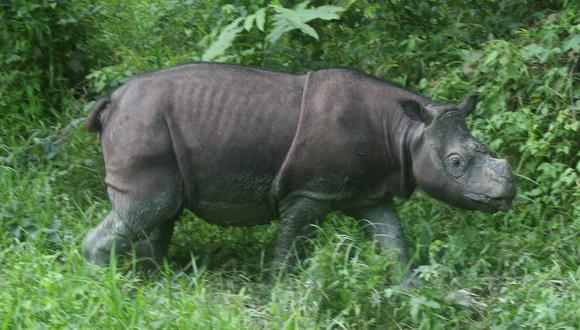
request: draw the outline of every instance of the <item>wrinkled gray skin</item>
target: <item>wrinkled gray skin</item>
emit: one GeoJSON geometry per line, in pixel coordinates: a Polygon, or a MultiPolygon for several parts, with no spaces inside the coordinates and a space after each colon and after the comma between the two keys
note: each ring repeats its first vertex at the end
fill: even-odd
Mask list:
{"type": "MultiPolygon", "coordinates": [[[[211,223],[226,226],[242,226],[264,224],[279,217],[281,224],[273,265],[275,271],[292,262],[288,257],[293,246],[312,234],[314,226],[330,212],[337,210],[360,220],[361,224],[386,252],[395,254],[406,268],[409,261],[400,224],[392,203],[392,196],[408,198],[417,186],[433,197],[462,208],[491,212],[508,209],[516,190],[512,172],[506,160],[493,158],[485,145],[475,139],[466,127],[465,116],[474,109],[477,97],[471,94],[459,105],[444,105],[412,92],[350,69],[327,69],[296,75],[225,64],[198,63],[175,67],[138,76],[95,104],[87,119],[86,126],[91,131],[99,131],[105,162],[108,191],[112,205],[112,211],[84,240],[86,258],[99,264],[108,263],[113,245],[117,255],[127,254],[134,249],[139,256],[161,260],[166,254],[176,219],[184,207],[211,223]]],[[[405,282],[413,285],[411,273],[406,271],[405,282]]]]}

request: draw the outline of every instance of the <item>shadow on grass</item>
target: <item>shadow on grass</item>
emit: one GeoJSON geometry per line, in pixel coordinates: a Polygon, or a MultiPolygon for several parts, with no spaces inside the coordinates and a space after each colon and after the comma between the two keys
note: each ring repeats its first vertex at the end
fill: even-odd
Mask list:
{"type": "Polygon", "coordinates": [[[279,226],[277,222],[266,225],[247,227],[222,227],[210,224],[199,218],[189,211],[185,211],[176,226],[169,253],[168,260],[173,271],[191,272],[200,268],[213,273],[239,273],[251,278],[261,278],[265,275],[266,270],[274,255],[275,236],[279,226]]]}

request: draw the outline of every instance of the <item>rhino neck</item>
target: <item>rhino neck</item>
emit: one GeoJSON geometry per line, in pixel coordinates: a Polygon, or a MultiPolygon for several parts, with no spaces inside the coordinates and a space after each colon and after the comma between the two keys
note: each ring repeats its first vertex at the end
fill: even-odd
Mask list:
{"type": "Polygon", "coordinates": [[[412,153],[412,144],[418,134],[420,125],[416,122],[407,118],[405,118],[404,132],[398,142],[399,146],[399,152],[398,163],[400,167],[400,180],[399,185],[400,193],[400,197],[409,198],[416,188],[417,184],[413,174],[412,153]]]}
{"type": "Polygon", "coordinates": [[[416,188],[417,184],[413,174],[412,153],[412,148],[413,142],[420,134],[421,124],[407,117],[399,107],[393,107],[387,117],[384,126],[387,155],[390,164],[387,176],[387,191],[392,194],[404,198],[409,198],[416,188]]]}

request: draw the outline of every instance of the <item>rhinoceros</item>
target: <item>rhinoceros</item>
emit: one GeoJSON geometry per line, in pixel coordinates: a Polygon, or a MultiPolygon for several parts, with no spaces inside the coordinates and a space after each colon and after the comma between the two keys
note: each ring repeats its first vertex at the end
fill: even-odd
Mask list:
{"type": "Polygon", "coordinates": [[[99,132],[106,173],[105,179],[112,209],[102,222],[87,235],[83,244],[86,257],[95,263],[107,264],[114,246],[116,255],[134,253],[160,261],[167,252],[175,222],[183,208],[187,208],[207,222],[224,226],[248,226],[268,223],[280,218],[281,226],[275,247],[274,270],[291,263],[289,255],[297,238],[312,235],[314,227],[330,212],[339,210],[357,219],[382,248],[394,254],[404,266],[409,262],[399,219],[393,207],[392,197],[408,198],[418,186],[432,197],[461,208],[490,212],[508,209],[516,191],[514,177],[507,160],[493,158],[487,147],[470,134],[465,119],[476,105],[478,95],[468,95],[460,104],[442,104],[403,88],[352,69],[338,68],[318,70],[298,75],[230,64],[194,63],[139,75],[95,103],[86,120],[87,130],[99,132]]]}

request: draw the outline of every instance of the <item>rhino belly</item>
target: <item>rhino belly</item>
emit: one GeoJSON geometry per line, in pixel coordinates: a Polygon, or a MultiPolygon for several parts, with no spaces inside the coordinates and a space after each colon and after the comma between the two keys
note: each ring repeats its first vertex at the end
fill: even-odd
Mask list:
{"type": "Polygon", "coordinates": [[[276,217],[276,213],[270,205],[270,188],[273,177],[269,175],[256,175],[249,173],[223,175],[219,177],[209,177],[197,181],[196,197],[189,200],[188,208],[198,216],[210,223],[225,226],[250,226],[270,223],[276,217]]]}
{"type": "Polygon", "coordinates": [[[236,203],[216,201],[199,201],[192,210],[197,216],[210,223],[222,226],[252,226],[266,224],[270,223],[275,218],[267,204],[259,203],[236,203]]]}

